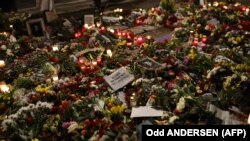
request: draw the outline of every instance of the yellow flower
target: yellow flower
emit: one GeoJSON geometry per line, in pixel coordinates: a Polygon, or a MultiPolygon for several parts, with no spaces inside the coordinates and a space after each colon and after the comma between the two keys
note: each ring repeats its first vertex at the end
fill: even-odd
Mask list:
{"type": "Polygon", "coordinates": [[[39,139],[35,138],[30,141],[39,141],[39,139]]]}
{"type": "Polygon", "coordinates": [[[119,114],[123,112],[125,108],[125,106],[123,105],[117,105],[119,106],[115,106],[110,109],[110,112],[113,114],[119,114]]]}
{"type": "Polygon", "coordinates": [[[167,5],[167,0],[161,0],[161,3],[165,5],[166,3],[167,5]]]}
{"type": "Polygon", "coordinates": [[[191,60],[194,60],[196,55],[194,50],[193,47],[190,51],[190,53],[188,55],[191,60]]]}

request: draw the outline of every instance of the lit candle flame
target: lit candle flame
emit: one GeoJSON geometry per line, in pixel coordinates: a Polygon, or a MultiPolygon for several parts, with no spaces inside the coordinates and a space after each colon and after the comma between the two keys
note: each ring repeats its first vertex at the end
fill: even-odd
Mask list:
{"type": "Polygon", "coordinates": [[[112,52],[109,48],[107,51],[107,55],[108,57],[112,57],[112,52]]]}
{"type": "Polygon", "coordinates": [[[57,75],[54,75],[52,78],[54,82],[58,81],[59,79],[57,75]]]}
{"type": "Polygon", "coordinates": [[[59,49],[57,45],[54,45],[52,48],[54,52],[57,51],[59,51],[59,49]]]}
{"type": "Polygon", "coordinates": [[[5,66],[5,61],[4,60],[0,60],[0,68],[6,67],[5,66]]]}
{"type": "Polygon", "coordinates": [[[10,88],[4,83],[2,84],[0,84],[0,88],[1,92],[6,93],[10,92],[10,88]]]}

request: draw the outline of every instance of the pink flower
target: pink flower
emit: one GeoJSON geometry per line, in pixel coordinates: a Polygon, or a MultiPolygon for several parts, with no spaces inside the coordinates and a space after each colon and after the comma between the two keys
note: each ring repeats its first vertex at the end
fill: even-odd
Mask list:
{"type": "Polygon", "coordinates": [[[75,123],[71,121],[69,122],[63,122],[62,126],[63,128],[67,128],[73,123],[75,123]]]}
{"type": "Polygon", "coordinates": [[[174,81],[169,81],[167,84],[167,89],[170,90],[174,89],[176,87],[176,83],[175,85],[174,81]]]}

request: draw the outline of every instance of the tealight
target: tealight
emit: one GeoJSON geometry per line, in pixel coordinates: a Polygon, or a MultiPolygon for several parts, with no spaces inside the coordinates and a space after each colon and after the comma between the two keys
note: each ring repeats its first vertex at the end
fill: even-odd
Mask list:
{"type": "Polygon", "coordinates": [[[123,18],[123,16],[119,16],[119,19],[122,20],[123,18]]]}
{"type": "Polygon", "coordinates": [[[0,84],[0,91],[4,93],[6,93],[10,92],[10,88],[4,83],[0,84]]]}
{"type": "Polygon", "coordinates": [[[59,51],[59,49],[57,45],[54,45],[52,48],[52,49],[54,52],[59,51]]]}
{"type": "Polygon", "coordinates": [[[5,61],[4,60],[0,60],[0,68],[4,68],[5,66],[5,61]]]}
{"type": "Polygon", "coordinates": [[[52,78],[54,82],[58,81],[59,79],[57,75],[54,75],[52,78]]]}
{"type": "Polygon", "coordinates": [[[219,4],[217,1],[213,3],[213,6],[217,7],[219,4]]]}
{"type": "Polygon", "coordinates": [[[248,15],[249,11],[249,8],[246,8],[245,14],[248,15]]]}
{"type": "Polygon", "coordinates": [[[96,26],[99,27],[102,25],[100,23],[96,23],[96,26]]]}
{"type": "Polygon", "coordinates": [[[93,61],[92,64],[93,66],[97,66],[97,61],[93,61]]]}
{"type": "Polygon", "coordinates": [[[145,37],[149,40],[153,39],[152,38],[152,37],[153,36],[149,35],[145,37]]]}
{"type": "Polygon", "coordinates": [[[109,48],[106,52],[107,52],[107,56],[110,57],[112,57],[112,52],[109,48]]]}

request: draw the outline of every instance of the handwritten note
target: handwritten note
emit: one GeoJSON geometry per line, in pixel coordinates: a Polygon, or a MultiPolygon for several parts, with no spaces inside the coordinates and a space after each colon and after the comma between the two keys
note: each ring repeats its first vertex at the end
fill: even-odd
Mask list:
{"type": "Polygon", "coordinates": [[[111,86],[114,91],[115,91],[125,86],[129,83],[134,80],[134,76],[128,72],[128,70],[124,67],[123,67],[119,69],[110,75],[109,76],[105,76],[104,78],[107,83],[111,86]]]}

